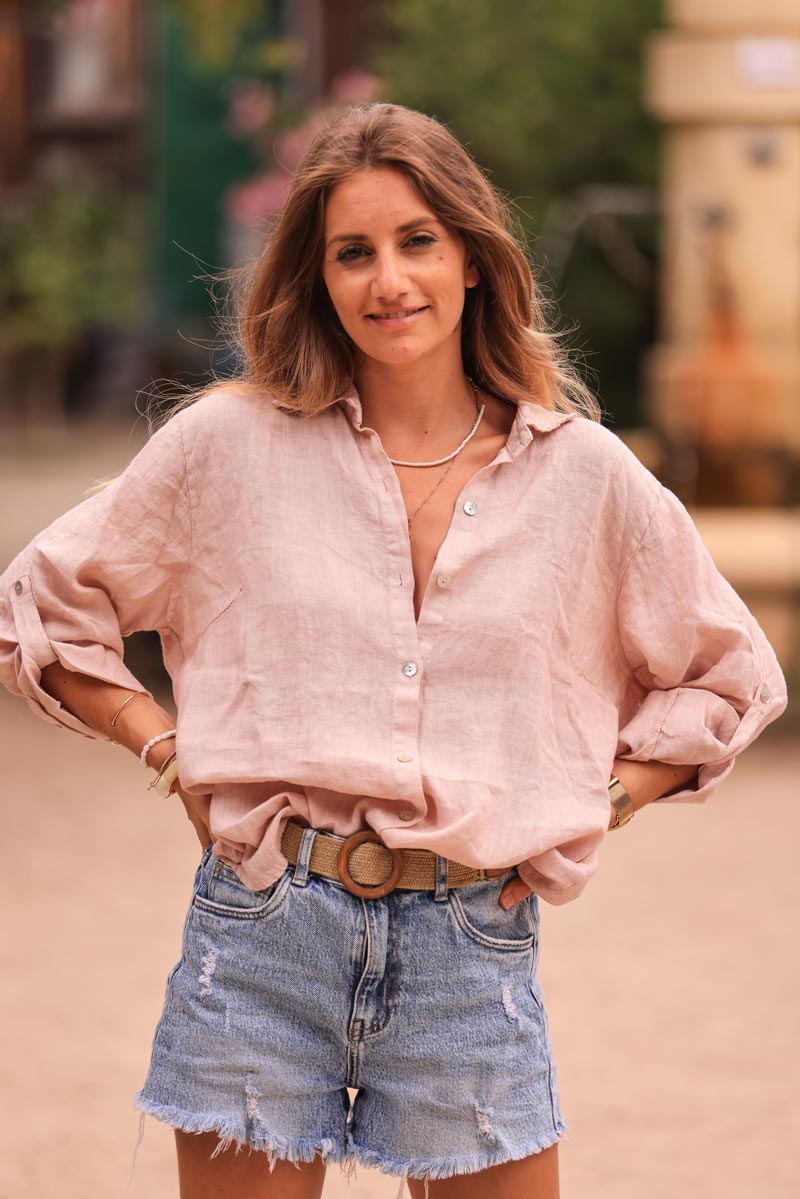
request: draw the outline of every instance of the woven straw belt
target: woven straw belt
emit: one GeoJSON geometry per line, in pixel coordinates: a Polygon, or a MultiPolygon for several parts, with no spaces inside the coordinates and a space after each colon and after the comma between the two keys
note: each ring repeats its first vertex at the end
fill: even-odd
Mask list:
{"type": "MultiPolygon", "coordinates": [[[[309,864],[310,872],[341,881],[351,893],[367,898],[379,898],[395,889],[436,889],[436,853],[423,849],[392,849],[385,845],[375,831],[363,831],[346,838],[324,831],[318,831],[313,843],[309,864]]],[[[448,888],[461,887],[480,880],[498,878],[509,871],[511,867],[492,869],[474,868],[448,859],[448,888]]],[[[281,839],[281,850],[291,864],[297,864],[304,826],[287,819],[281,839]]]]}

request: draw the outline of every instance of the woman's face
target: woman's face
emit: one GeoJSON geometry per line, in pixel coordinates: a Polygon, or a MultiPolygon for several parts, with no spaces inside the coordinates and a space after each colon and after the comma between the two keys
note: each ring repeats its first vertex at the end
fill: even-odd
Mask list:
{"type": "Polygon", "coordinates": [[[332,189],[326,208],[323,277],[341,324],[353,342],[369,358],[388,365],[408,365],[416,361],[457,354],[460,363],[460,329],[466,289],[476,285],[479,277],[476,268],[467,262],[465,245],[459,236],[444,226],[421,200],[403,173],[384,167],[365,169],[332,189]]]}

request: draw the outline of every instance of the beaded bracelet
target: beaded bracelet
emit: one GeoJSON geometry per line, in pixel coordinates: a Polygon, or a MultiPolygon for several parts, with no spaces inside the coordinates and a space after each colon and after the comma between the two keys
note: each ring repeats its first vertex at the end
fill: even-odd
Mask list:
{"type": "Polygon", "coordinates": [[[147,766],[147,753],[154,745],[162,741],[176,736],[178,729],[173,729],[151,738],[143,747],[140,753],[140,760],[143,765],[147,766]]]}

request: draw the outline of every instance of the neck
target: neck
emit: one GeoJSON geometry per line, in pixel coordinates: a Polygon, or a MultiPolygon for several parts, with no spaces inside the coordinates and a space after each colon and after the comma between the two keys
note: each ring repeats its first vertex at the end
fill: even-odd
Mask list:
{"type": "Polygon", "coordinates": [[[476,416],[475,398],[460,361],[432,368],[427,364],[416,363],[402,368],[369,361],[358,373],[355,381],[362,407],[363,425],[376,431],[390,457],[414,459],[433,458],[452,449],[468,431],[476,416]]]}

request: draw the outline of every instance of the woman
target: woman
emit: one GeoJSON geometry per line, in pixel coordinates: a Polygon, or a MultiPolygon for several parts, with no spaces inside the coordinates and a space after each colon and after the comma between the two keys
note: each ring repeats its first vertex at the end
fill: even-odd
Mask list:
{"type": "Polygon", "coordinates": [[[162,426],[118,480],[55,522],[21,553],[3,577],[0,665],[4,683],[50,721],[125,744],[151,769],[159,793],[180,795],[204,849],[139,1108],[175,1127],[182,1197],[320,1196],[327,1162],[360,1162],[406,1178],[412,1197],[558,1196],[557,1142],[565,1130],[539,978],[538,897],[557,904],[576,898],[596,868],[602,836],[652,800],[702,801],[722,782],[738,753],[786,706],[785,681],[760,627],[709,559],[684,508],[598,420],[598,410],[545,331],[529,267],[507,224],[504,205],[462,146],[438,122],[395,105],[354,109],[315,138],[252,278],[239,323],[247,378],[213,388],[162,426]],[[122,634],[158,628],[177,703],[177,725],[121,663],[122,634]]]}

